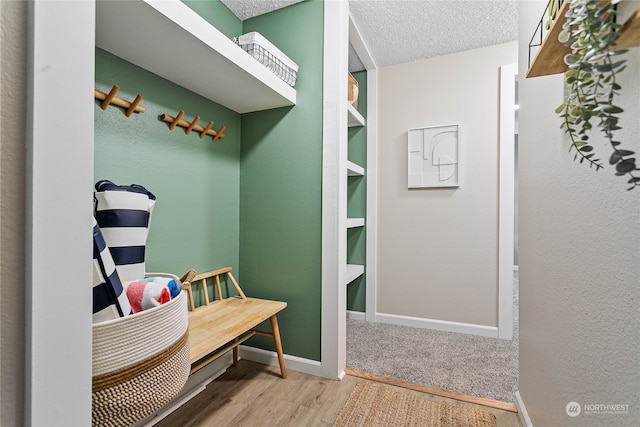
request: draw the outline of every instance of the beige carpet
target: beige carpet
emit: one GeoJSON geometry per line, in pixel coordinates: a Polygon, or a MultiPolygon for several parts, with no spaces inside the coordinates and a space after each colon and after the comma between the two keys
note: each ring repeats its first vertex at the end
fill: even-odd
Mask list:
{"type": "Polygon", "coordinates": [[[392,387],[373,383],[359,383],[353,390],[335,422],[333,427],[371,427],[375,426],[386,427],[396,426],[445,427],[496,427],[496,420],[494,415],[484,410],[467,405],[455,404],[430,399],[411,393],[398,391],[392,387]]]}

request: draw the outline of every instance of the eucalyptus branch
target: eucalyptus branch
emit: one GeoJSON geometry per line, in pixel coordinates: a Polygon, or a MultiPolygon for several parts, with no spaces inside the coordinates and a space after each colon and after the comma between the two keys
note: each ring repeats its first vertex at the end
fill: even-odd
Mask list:
{"type": "Polygon", "coordinates": [[[615,43],[622,25],[616,22],[616,12],[615,5],[619,0],[602,1],[598,0],[570,0],[571,4],[566,15],[567,19],[559,36],[560,41],[571,48],[572,52],[564,57],[569,69],[565,74],[565,82],[569,90],[568,100],[555,110],[563,120],[561,126],[568,135],[571,143],[570,148],[576,150],[575,161],[580,155],[580,163],[586,161],[597,170],[604,167],[599,159],[595,158],[594,148],[589,142],[589,133],[592,129],[591,119],[595,117],[598,121],[597,126],[613,150],[608,162],[616,167],[616,175],[629,175],[630,190],[640,185],[640,178],[633,174],[638,170],[633,151],[620,148],[621,143],[615,139],[614,132],[620,130],[618,114],[624,111],[613,103],[621,88],[616,81],[616,76],[626,68],[625,59],[616,61],[614,57],[623,54],[627,50],[616,50],[615,43]]]}

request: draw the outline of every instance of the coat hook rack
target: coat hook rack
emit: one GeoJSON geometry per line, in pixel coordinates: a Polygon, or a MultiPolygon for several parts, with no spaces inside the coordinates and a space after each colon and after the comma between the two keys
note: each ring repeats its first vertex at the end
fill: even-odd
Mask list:
{"type": "Polygon", "coordinates": [[[94,93],[95,98],[103,101],[101,105],[101,110],[106,110],[109,105],[112,104],[122,107],[126,109],[125,113],[126,117],[130,117],[133,112],[145,112],[145,107],[139,105],[142,99],[142,95],[138,94],[133,102],[129,102],[116,96],[116,95],[120,88],[115,83],[109,93],[102,92],[96,89],[94,93]]]}
{"type": "Polygon", "coordinates": [[[204,127],[197,124],[200,119],[200,116],[195,116],[191,122],[182,119],[185,110],[180,110],[178,114],[174,117],[167,114],[162,114],[160,117],[162,121],[170,123],[169,128],[171,131],[177,126],[185,128],[185,134],[189,134],[193,130],[199,133],[200,140],[202,139],[207,135],[212,136],[214,142],[225,137],[224,132],[227,126],[222,126],[218,131],[211,129],[214,123],[213,121],[209,121],[207,125],[204,127]]]}

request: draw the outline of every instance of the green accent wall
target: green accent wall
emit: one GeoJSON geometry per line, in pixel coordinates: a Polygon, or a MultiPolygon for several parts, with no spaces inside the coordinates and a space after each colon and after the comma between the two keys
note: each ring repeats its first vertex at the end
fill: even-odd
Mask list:
{"type": "MultiPolygon", "coordinates": [[[[321,230],[322,126],[323,1],[310,0],[245,21],[243,32],[258,31],[300,66],[300,71],[296,85],[297,106],[246,114],[242,115],[242,139],[240,195],[240,268],[243,289],[247,295],[287,301],[288,306],[278,317],[285,353],[313,360],[320,360],[321,324],[321,230]]],[[[272,340],[264,337],[253,337],[250,344],[273,351],[272,340]]]]}
{"type": "Polygon", "coordinates": [[[169,272],[180,276],[191,268],[201,271],[226,266],[238,269],[239,219],[240,151],[241,119],[239,114],[155,75],[100,49],[96,49],[96,88],[107,93],[115,83],[121,88],[117,96],[132,101],[138,93],[142,94],[145,111],[126,118],[123,107],[109,106],[104,112],[95,101],[95,180],[108,179],[118,184],[140,183],[157,196],[157,201],[152,217],[146,255],[146,269],[150,272],[169,272]],[[225,138],[213,143],[211,137],[200,138],[196,132],[186,135],[183,128],[177,127],[172,131],[159,117],[163,113],[175,116],[181,108],[185,110],[184,120],[191,120],[196,114],[201,117],[200,123],[215,122],[214,129],[226,124],[225,138]]]}
{"type": "MultiPolygon", "coordinates": [[[[347,197],[347,217],[352,218],[366,218],[366,193],[367,175],[361,177],[353,176],[348,178],[347,197]]],[[[367,128],[363,127],[349,127],[348,138],[348,159],[360,166],[367,168],[367,128]]],[[[366,228],[359,227],[347,230],[347,263],[366,265],[366,228]]],[[[365,312],[366,308],[366,272],[347,286],[347,310],[365,312]]],[[[367,72],[357,72],[352,75],[358,82],[359,89],[358,104],[358,110],[366,120],[367,114],[367,72]]]]}
{"type": "Polygon", "coordinates": [[[190,8],[197,13],[225,35],[230,38],[241,35],[243,28],[242,21],[238,18],[222,3],[218,0],[180,0],[190,8]]]}
{"type": "MultiPolygon", "coordinates": [[[[95,104],[95,179],[109,179],[118,184],[142,184],[159,198],[153,214],[146,255],[147,271],[160,271],[183,275],[190,267],[200,272],[229,265],[248,296],[286,301],[289,305],[278,317],[285,353],[313,360],[320,360],[321,324],[321,238],[323,1],[308,0],[241,23],[220,1],[183,1],[229,37],[252,31],[259,31],[300,66],[296,106],[240,115],[104,51],[96,48],[96,88],[108,92],[115,82],[121,86],[118,96],[130,100],[141,92],[146,112],[126,119],[123,109],[111,106],[104,112],[95,104]],[[210,137],[201,140],[196,132],[186,136],[183,128],[171,130],[159,117],[163,112],[175,116],[180,109],[185,109],[185,121],[199,115],[204,124],[213,119],[215,129],[226,124],[225,138],[213,144],[210,137]]],[[[270,338],[254,337],[247,344],[270,350],[274,349],[270,338]]]]}

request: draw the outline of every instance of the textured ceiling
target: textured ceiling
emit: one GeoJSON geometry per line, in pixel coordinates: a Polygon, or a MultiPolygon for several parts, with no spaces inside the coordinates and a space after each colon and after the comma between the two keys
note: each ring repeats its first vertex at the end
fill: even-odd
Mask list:
{"type": "MultiPolygon", "coordinates": [[[[518,32],[517,0],[350,0],[350,12],[377,66],[381,67],[443,55],[516,40],[518,32]]],[[[298,2],[301,0],[221,0],[232,12],[242,20],[257,16],[298,2]]],[[[354,51],[350,50],[350,71],[357,71],[364,68],[354,56],[354,51]]]]}

